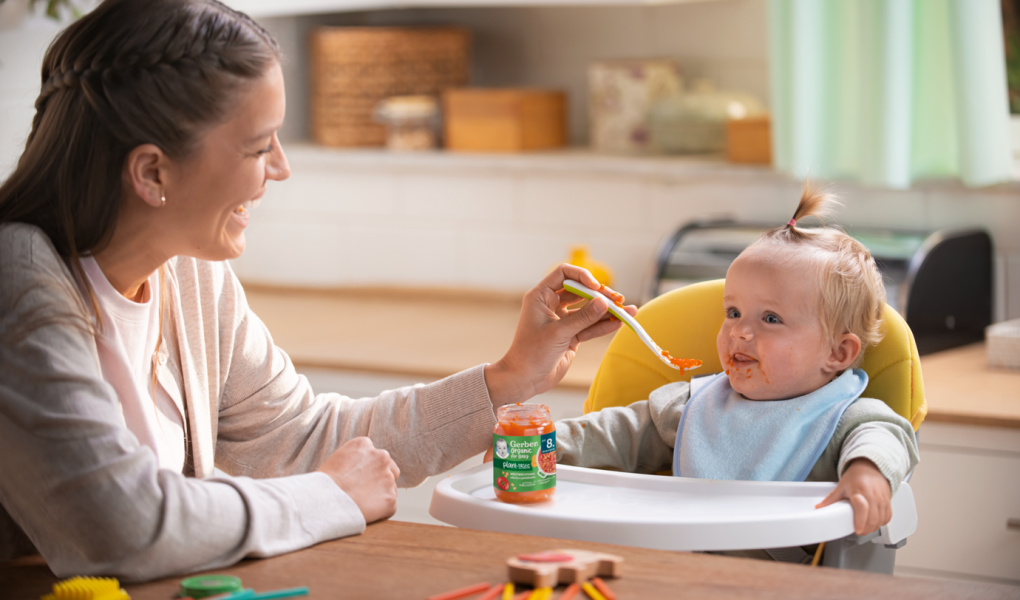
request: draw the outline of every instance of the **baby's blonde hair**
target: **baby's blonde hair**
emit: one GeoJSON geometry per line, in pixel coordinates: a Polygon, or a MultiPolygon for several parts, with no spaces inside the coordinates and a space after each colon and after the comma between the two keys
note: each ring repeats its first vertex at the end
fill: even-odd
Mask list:
{"type": "Polygon", "coordinates": [[[801,199],[793,217],[786,225],[765,232],[752,246],[768,247],[773,246],[814,251],[819,260],[821,283],[821,305],[820,310],[823,328],[827,336],[834,340],[847,333],[855,334],[861,341],[861,351],[851,366],[855,368],[861,364],[866,350],[880,342],[884,335],[884,324],[881,318],[886,299],[882,276],[868,249],[841,229],[824,225],[824,217],[830,216],[841,203],[836,196],[806,181],[803,187],[801,199]],[[822,221],[823,226],[818,228],[797,227],[797,221],[813,215],[822,221]]]}

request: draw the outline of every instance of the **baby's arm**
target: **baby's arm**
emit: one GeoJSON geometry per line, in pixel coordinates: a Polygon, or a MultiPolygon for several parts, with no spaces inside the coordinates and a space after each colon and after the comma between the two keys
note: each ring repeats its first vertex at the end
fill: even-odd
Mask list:
{"type": "Polygon", "coordinates": [[[578,418],[561,420],[556,423],[557,435],[558,463],[568,465],[619,470],[627,472],[652,473],[670,468],[678,423],[689,394],[689,385],[683,382],[668,385],[653,391],[648,400],[636,402],[624,407],[607,408],[578,418]]]}
{"type": "Polygon", "coordinates": [[[903,480],[919,461],[915,435],[908,421],[895,413],[881,401],[870,399],[861,399],[849,407],[837,427],[837,434],[842,440],[837,467],[840,476],[838,485],[817,507],[823,507],[842,499],[849,499],[854,511],[855,534],[864,535],[888,523],[891,518],[891,498],[903,480]]]}

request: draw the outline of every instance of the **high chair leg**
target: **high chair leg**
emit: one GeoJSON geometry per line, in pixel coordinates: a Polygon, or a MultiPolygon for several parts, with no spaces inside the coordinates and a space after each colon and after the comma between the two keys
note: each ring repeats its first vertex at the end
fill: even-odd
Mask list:
{"type": "Polygon", "coordinates": [[[871,542],[879,533],[875,532],[865,536],[850,535],[844,538],[827,542],[825,548],[821,565],[828,567],[866,571],[875,573],[892,574],[894,569],[896,547],[871,542]]]}

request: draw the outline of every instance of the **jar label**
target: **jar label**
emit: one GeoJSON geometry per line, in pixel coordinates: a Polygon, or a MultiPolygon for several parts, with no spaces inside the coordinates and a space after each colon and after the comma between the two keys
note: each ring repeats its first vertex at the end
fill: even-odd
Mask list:
{"type": "Polygon", "coordinates": [[[496,488],[509,492],[529,492],[554,488],[556,484],[556,431],[545,434],[532,436],[515,436],[493,435],[493,483],[496,488]]]}

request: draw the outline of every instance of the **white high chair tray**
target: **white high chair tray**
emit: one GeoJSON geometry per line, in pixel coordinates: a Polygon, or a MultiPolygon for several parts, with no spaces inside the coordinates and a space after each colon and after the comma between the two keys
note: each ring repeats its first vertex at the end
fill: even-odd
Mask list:
{"type": "MultiPolygon", "coordinates": [[[[845,500],[821,509],[814,508],[836,485],[832,483],[813,483],[721,481],[615,472],[557,465],[557,489],[552,501],[532,505],[508,504],[496,499],[493,491],[492,464],[488,463],[442,480],[434,490],[429,513],[438,520],[458,527],[670,550],[732,550],[799,546],[842,538],[853,533],[852,508],[845,500]]],[[[911,488],[904,481],[893,499],[893,518],[874,542],[895,544],[916,531],[916,511],[911,488]]]]}

